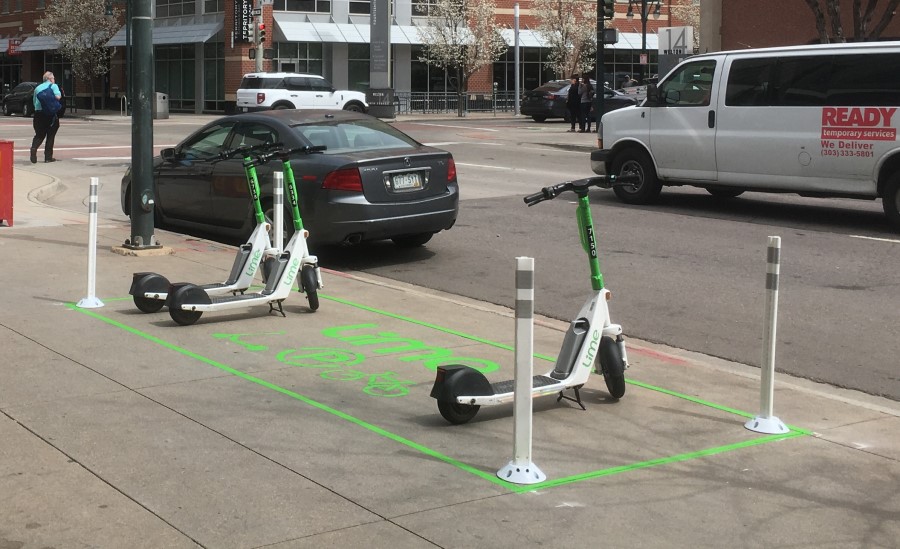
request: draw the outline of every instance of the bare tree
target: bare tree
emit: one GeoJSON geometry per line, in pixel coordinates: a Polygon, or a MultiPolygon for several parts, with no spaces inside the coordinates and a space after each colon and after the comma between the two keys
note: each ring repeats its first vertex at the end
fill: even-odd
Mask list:
{"type": "Polygon", "coordinates": [[[105,45],[121,26],[119,22],[122,10],[107,4],[107,0],[54,0],[47,9],[37,26],[39,33],[46,36],[51,36],[58,41],[60,54],[71,63],[73,72],[77,77],[90,82],[91,107],[92,115],[95,111],[96,84],[99,78],[109,72],[109,62],[111,50],[105,45]],[[112,15],[105,15],[108,7],[112,9],[112,15]]]}
{"type": "Polygon", "coordinates": [[[692,0],[682,0],[680,4],[672,2],[669,7],[670,17],[676,19],[681,22],[686,26],[690,26],[694,28],[692,46],[695,52],[699,50],[701,29],[700,22],[700,5],[692,0]]]}
{"type": "Polygon", "coordinates": [[[592,70],[595,64],[596,42],[596,27],[597,7],[596,2],[584,2],[580,0],[535,0],[531,9],[537,21],[536,29],[546,43],[549,50],[546,63],[558,79],[567,78],[573,74],[586,72],[592,70]]]}
{"type": "Polygon", "coordinates": [[[841,0],[805,0],[815,18],[817,31],[821,43],[846,42],[848,38],[857,41],[873,41],[878,40],[892,19],[895,12],[900,4],[900,0],[865,0],[865,8],[862,0],[852,0],[851,9],[853,24],[852,35],[849,37],[845,34],[841,18],[841,0]],[[877,20],[878,22],[873,25],[879,11],[879,4],[883,7],[877,20]]]}
{"type": "Polygon", "coordinates": [[[429,6],[429,25],[418,29],[419,36],[423,43],[423,53],[419,59],[427,64],[445,69],[449,74],[455,74],[455,83],[458,96],[458,116],[464,116],[463,94],[467,91],[469,78],[483,67],[494,62],[506,51],[507,45],[500,35],[494,16],[495,5],[493,0],[437,0],[429,6]]]}

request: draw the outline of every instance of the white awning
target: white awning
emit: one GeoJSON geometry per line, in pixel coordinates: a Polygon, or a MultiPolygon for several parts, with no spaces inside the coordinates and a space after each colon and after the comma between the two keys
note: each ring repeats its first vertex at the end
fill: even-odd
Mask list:
{"type": "Polygon", "coordinates": [[[25,39],[19,47],[19,51],[38,51],[55,50],[59,48],[59,43],[56,38],[49,36],[32,36],[25,39]]]}
{"type": "Polygon", "coordinates": [[[343,34],[340,31],[337,24],[333,23],[314,23],[312,24],[316,32],[319,36],[321,42],[330,43],[346,43],[347,41],[343,34]]]}
{"type": "MultiPolygon", "coordinates": [[[[295,42],[336,43],[370,43],[371,37],[371,28],[369,24],[347,24],[299,21],[294,21],[275,13],[275,37],[276,41],[295,42]]],[[[390,29],[391,44],[421,44],[422,40],[418,37],[417,26],[413,25],[392,25],[390,29]]]]}
{"type": "MultiPolygon", "coordinates": [[[[606,44],[605,49],[641,50],[642,35],[639,33],[624,33],[620,32],[618,44],[606,44]]],[[[542,36],[538,31],[530,29],[519,29],[519,43],[520,47],[547,47],[545,41],[542,36]]],[[[646,36],[647,51],[654,51],[658,49],[658,35],[649,33],[646,36]]],[[[513,29],[501,29],[501,35],[510,47],[514,46],[515,33],[513,29]]]]}
{"type": "MultiPolygon", "coordinates": [[[[223,29],[223,21],[218,22],[194,24],[165,26],[155,26],[152,30],[152,44],[157,45],[181,44],[190,43],[205,43],[223,29]]],[[[126,29],[123,27],[105,44],[109,47],[126,46],[126,29]]],[[[134,41],[134,36],[132,31],[132,46],[134,41]]]]}

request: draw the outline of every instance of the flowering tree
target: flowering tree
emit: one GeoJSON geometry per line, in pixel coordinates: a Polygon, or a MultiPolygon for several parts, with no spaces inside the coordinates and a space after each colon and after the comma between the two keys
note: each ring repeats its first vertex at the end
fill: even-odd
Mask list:
{"type": "Polygon", "coordinates": [[[436,0],[433,4],[429,4],[429,25],[418,29],[419,38],[423,41],[423,53],[418,60],[443,69],[454,75],[458,98],[458,114],[463,117],[464,111],[463,94],[467,91],[469,78],[483,67],[492,63],[504,53],[507,47],[498,30],[494,15],[495,5],[493,0],[436,0]]]}
{"type": "MultiPolygon", "coordinates": [[[[900,4],[900,0],[866,0],[866,5],[863,9],[863,0],[852,0],[851,9],[853,21],[853,38],[857,41],[877,41],[890,22],[895,12],[900,4]],[[883,6],[878,22],[873,27],[879,3],[883,6]]],[[[816,27],[821,43],[846,42],[848,37],[844,33],[841,17],[841,0],[805,0],[815,17],[816,27]]]]}
{"type": "Polygon", "coordinates": [[[567,78],[576,73],[583,73],[591,70],[595,64],[596,42],[596,3],[571,0],[535,0],[531,9],[537,21],[537,31],[545,42],[549,50],[546,63],[558,79],[567,78]]]}
{"type": "Polygon", "coordinates": [[[692,46],[694,51],[699,51],[701,27],[700,24],[700,5],[690,0],[683,0],[679,5],[674,2],[670,3],[669,10],[671,17],[678,20],[685,26],[690,26],[694,28],[692,46]]]}
{"type": "Polygon", "coordinates": [[[106,47],[106,43],[120,28],[121,9],[112,7],[112,15],[105,15],[110,4],[105,0],[54,0],[47,9],[37,26],[39,33],[46,36],[51,36],[58,41],[60,54],[72,64],[73,73],[81,79],[89,81],[91,88],[91,110],[95,112],[94,100],[98,78],[106,74],[109,70],[110,49],[106,47]]]}

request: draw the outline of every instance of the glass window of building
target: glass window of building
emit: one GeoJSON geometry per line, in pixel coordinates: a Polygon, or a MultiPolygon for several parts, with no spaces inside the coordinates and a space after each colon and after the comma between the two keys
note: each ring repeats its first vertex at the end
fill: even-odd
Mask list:
{"type": "Polygon", "coordinates": [[[327,13],[331,12],[331,0],[275,0],[273,4],[273,11],[302,12],[327,13]]]}
{"type": "Polygon", "coordinates": [[[370,14],[371,8],[371,0],[350,0],[349,5],[349,14],[370,14]]]}
{"type": "Polygon", "coordinates": [[[278,71],[324,75],[323,48],[322,43],[309,43],[301,42],[285,43],[279,42],[274,44],[275,54],[274,61],[278,71]]]}
{"type": "Polygon", "coordinates": [[[369,87],[369,71],[370,53],[368,44],[348,44],[348,85],[350,90],[365,92],[369,87]]]}
{"type": "Polygon", "coordinates": [[[185,15],[194,15],[195,11],[195,0],[155,0],[156,11],[155,14],[156,17],[173,17],[185,15]]]}
{"type": "Polygon", "coordinates": [[[196,103],[195,92],[196,62],[194,44],[185,44],[183,45],[170,45],[158,46],[154,47],[155,67],[155,83],[156,91],[168,94],[170,111],[193,111],[196,103]]]}
{"type": "Polygon", "coordinates": [[[224,0],[204,0],[204,13],[220,13],[224,12],[224,0]]]}
{"type": "Polygon", "coordinates": [[[204,82],[204,98],[203,111],[223,112],[225,107],[224,103],[225,89],[224,83],[225,49],[223,42],[208,42],[203,45],[204,51],[204,62],[203,66],[204,82]]]}

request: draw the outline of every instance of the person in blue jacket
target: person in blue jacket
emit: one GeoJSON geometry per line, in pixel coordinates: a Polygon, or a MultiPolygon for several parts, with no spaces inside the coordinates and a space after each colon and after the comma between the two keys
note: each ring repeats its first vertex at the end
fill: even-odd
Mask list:
{"type": "Polygon", "coordinates": [[[46,145],[44,149],[44,161],[49,163],[57,161],[53,156],[53,148],[56,134],[59,128],[59,119],[57,115],[44,112],[38,98],[38,93],[49,87],[58,101],[61,100],[61,92],[55,81],[55,77],[52,72],[48,71],[43,74],[43,82],[35,88],[33,98],[35,113],[33,119],[33,127],[35,132],[30,151],[30,163],[37,163],[37,151],[46,138],[46,145]]]}

